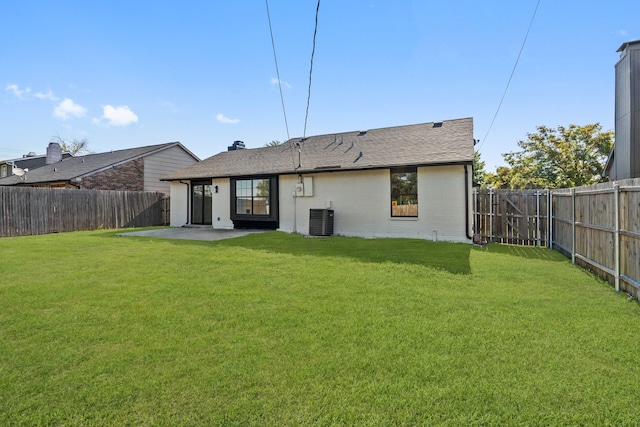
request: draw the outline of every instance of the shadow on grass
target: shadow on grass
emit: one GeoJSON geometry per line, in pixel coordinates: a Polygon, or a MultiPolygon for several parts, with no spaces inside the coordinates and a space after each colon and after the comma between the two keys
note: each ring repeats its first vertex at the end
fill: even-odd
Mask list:
{"type": "Polygon", "coordinates": [[[444,270],[453,274],[471,274],[469,257],[472,246],[467,244],[457,243],[435,242],[419,239],[390,238],[370,239],[334,236],[326,238],[311,238],[296,234],[290,234],[282,232],[269,232],[214,242],[215,246],[226,247],[240,247],[284,254],[341,257],[351,258],[358,261],[380,263],[388,262],[413,264],[426,266],[444,270]]]}

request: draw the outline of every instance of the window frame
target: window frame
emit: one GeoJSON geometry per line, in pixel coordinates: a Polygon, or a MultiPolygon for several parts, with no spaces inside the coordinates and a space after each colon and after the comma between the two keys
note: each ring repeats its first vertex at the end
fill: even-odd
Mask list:
{"type": "Polygon", "coordinates": [[[253,178],[241,179],[237,179],[234,184],[235,190],[235,194],[233,206],[236,215],[258,216],[267,217],[270,215],[270,203],[271,183],[268,178],[264,178],[252,177],[253,178]],[[261,183],[266,182],[269,184],[268,192],[266,196],[257,194],[258,187],[261,183]],[[265,201],[263,206],[266,212],[256,212],[261,210],[258,201],[265,201]],[[241,199],[245,202],[241,204],[245,211],[248,210],[248,212],[239,212],[240,202],[241,199]],[[240,188],[237,186],[241,183],[248,183],[244,187],[240,188]],[[248,191],[246,194],[239,195],[238,193],[248,191]]]}
{"type": "Polygon", "coordinates": [[[389,177],[390,183],[390,214],[391,218],[418,218],[419,199],[418,182],[418,169],[416,166],[410,167],[391,168],[389,177]],[[405,174],[415,173],[415,193],[399,193],[394,192],[394,175],[405,174]],[[410,206],[415,205],[415,214],[404,214],[394,213],[394,206],[410,206]],[[404,197],[408,196],[416,201],[415,204],[407,204],[398,205],[399,196],[404,197]]]}
{"type": "Polygon", "coordinates": [[[278,176],[261,175],[257,176],[243,176],[230,178],[230,217],[234,222],[241,223],[249,222],[258,223],[274,223],[277,227],[278,221],[278,176]],[[250,187],[252,190],[251,200],[252,198],[252,208],[250,213],[238,213],[237,208],[238,194],[238,181],[251,181],[250,187]],[[252,193],[255,186],[254,181],[265,180],[269,183],[269,192],[268,196],[258,196],[252,193]],[[265,205],[268,206],[268,213],[255,213],[253,201],[256,197],[262,198],[266,197],[265,205]]]}

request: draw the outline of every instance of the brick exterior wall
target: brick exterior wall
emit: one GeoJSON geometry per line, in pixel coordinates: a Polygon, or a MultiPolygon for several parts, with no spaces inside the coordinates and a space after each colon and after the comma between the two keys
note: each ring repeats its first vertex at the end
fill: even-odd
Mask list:
{"type": "Polygon", "coordinates": [[[144,191],[144,159],[140,158],[126,163],[83,178],[80,184],[80,188],[98,190],[140,191],[144,191]]]}

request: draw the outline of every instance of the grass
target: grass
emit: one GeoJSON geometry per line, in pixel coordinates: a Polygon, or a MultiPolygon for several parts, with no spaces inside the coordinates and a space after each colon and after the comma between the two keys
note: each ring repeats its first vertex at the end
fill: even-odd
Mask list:
{"type": "Polygon", "coordinates": [[[595,277],[574,266],[559,254],[543,249],[490,245],[487,249],[417,240],[332,238],[312,239],[275,232],[216,242],[179,241],[116,236],[114,230],[0,239],[0,425],[607,425],[639,425],[637,405],[639,307],[595,277]]]}

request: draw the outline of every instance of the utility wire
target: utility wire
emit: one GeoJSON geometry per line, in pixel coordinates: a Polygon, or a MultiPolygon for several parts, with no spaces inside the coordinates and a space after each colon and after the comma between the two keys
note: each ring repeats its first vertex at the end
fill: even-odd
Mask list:
{"type": "Polygon", "coordinates": [[[287,135],[287,140],[290,139],[287,119],[284,100],[283,96],[282,87],[277,60],[275,44],[272,29],[269,10],[268,0],[265,0],[268,20],[270,33],[271,41],[275,64],[276,72],[282,107],[284,119],[287,135]]]}
{"type": "Polygon", "coordinates": [[[479,151],[483,144],[486,140],[490,132],[499,112],[515,72],[528,37],[534,21],[540,2],[540,0],[538,0],[526,33],[518,55],[515,63],[500,101],[489,127],[483,139],[478,146],[477,151],[479,151]]]}
{"type": "Polygon", "coordinates": [[[303,139],[306,138],[306,131],[310,100],[311,92],[312,75],[313,67],[313,63],[315,51],[317,30],[318,26],[318,17],[320,4],[320,0],[318,0],[316,9],[315,20],[315,25],[313,39],[311,58],[309,77],[308,93],[306,109],[303,134],[303,139]]]}

